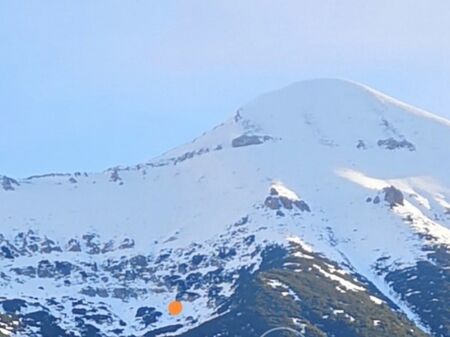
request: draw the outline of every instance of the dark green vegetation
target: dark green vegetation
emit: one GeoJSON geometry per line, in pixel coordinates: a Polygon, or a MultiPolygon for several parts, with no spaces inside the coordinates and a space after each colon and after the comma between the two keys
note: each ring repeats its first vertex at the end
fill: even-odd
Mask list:
{"type": "Polygon", "coordinates": [[[14,331],[14,321],[13,317],[7,315],[3,313],[0,313],[0,337],[8,337],[9,335],[2,332],[2,331],[7,332],[5,331],[10,331],[10,332],[14,331]]]}
{"type": "MultiPolygon", "coordinates": [[[[242,271],[236,294],[232,298],[222,309],[226,313],[219,317],[179,336],[182,337],[217,337],[258,337],[270,328],[283,326],[292,328],[303,333],[305,337],[393,337],[423,337],[428,336],[421,331],[401,313],[397,312],[392,304],[376,292],[371,292],[383,300],[382,304],[375,303],[370,297],[368,289],[374,290],[373,285],[358,283],[351,275],[339,273],[336,265],[320,256],[308,253],[299,247],[295,247],[295,252],[302,253],[297,256],[287,254],[285,250],[275,246],[265,251],[262,269],[254,275],[242,271]],[[347,289],[340,283],[324,275],[323,271],[335,275],[360,287],[366,288],[366,290],[355,291],[347,289]]],[[[292,332],[277,332],[275,336],[294,337],[292,332]]]]}
{"type": "Polygon", "coordinates": [[[429,260],[419,261],[415,266],[386,274],[386,279],[391,285],[395,291],[401,295],[402,300],[409,303],[420,316],[424,323],[429,326],[431,330],[436,337],[446,337],[450,336],[450,249],[442,245],[440,246],[430,246],[425,248],[429,260]]]}

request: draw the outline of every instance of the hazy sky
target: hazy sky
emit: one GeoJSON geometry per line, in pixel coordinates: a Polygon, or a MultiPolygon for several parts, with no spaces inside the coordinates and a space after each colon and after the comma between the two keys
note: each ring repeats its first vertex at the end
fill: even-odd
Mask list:
{"type": "Polygon", "coordinates": [[[18,1],[0,0],[0,173],[16,177],[24,177],[35,173],[102,170],[117,164],[133,164],[147,160],[172,147],[188,141],[226,119],[241,105],[264,92],[284,86],[294,81],[319,77],[341,77],[365,83],[389,94],[436,113],[450,117],[450,1],[372,0],[285,1],[248,0],[160,1],[40,0],[18,1]]]}

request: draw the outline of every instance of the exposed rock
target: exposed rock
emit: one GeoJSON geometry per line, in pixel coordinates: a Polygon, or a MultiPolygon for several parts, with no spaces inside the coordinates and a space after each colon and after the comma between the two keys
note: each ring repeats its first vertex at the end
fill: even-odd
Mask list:
{"type": "Polygon", "coordinates": [[[79,242],[78,241],[74,239],[70,239],[67,245],[67,250],[73,252],[79,252],[81,251],[81,247],[79,242]]]}
{"type": "MultiPolygon", "coordinates": [[[[280,208],[284,208],[288,210],[292,210],[294,206],[301,211],[305,211],[310,212],[311,210],[309,206],[305,201],[301,200],[293,200],[288,198],[284,196],[274,196],[274,193],[279,193],[274,189],[272,187],[271,192],[272,196],[268,196],[265,200],[264,205],[269,208],[275,210],[280,210],[280,208]]],[[[284,215],[282,212],[276,214],[282,216],[284,215]]]]}
{"type": "Polygon", "coordinates": [[[47,174],[39,175],[34,175],[27,178],[25,179],[29,180],[36,179],[46,178],[63,177],[69,177],[72,175],[69,173],[51,173],[47,174]]]}
{"type": "Polygon", "coordinates": [[[118,298],[123,300],[127,300],[130,298],[137,298],[137,294],[133,289],[129,288],[115,288],[113,291],[113,297],[118,298]]]}
{"type": "Polygon", "coordinates": [[[383,147],[389,150],[400,149],[406,149],[410,151],[415,151],[415,146],[410,142],[404,139],[402,140],[397,140],[391,137],[383,140],[379,140],[377,143],[378,146],[383,147]]]}
{"type": "Polygon", "coordinates": [[[95,255],[100,253],[101,251],[101,244],[97,235],[93,234],[86,234],[81,237],[85,240],[85,242],[87,249],[87,253],[95,255]]]}
{"type": "Polygon", "coordinates": [[[19,268],[15,268],[11,269],[18,275],[21,275],[31,277],[33,278],[36,277],[36,268],[35,268],[31,266],[26,266],[28,267],[19,268]]]}
{"type": "Polygon", "coordinates": [[[110,177],[110,181],[113,182],[117,182],[122,180],[121,176],[120,178],[118,171],[120,170],[117,168],[116,168],[112,170],[110,177]]]}
{"type": "Polygon", "coordinates": [[[242,218],[233,225],[237,227],[242,226],[248,223],[249,218],[250,217],[246,216],[242,218]]]}
{"type": "Polygon", "coordinates": [[[130,263],[133,267],[142,268],[147,266],[148,264],[146,257],[142,255],[139,255],[135,256],[130,259],[130,263]]]}
{"type": "Polygon", "coordinates": [[[358,140],[357,147],[356,145],[357,149],[365,149],[367,148],[365,142],[362,140],[358,140]]]}
{"type": "Polygon", "coordinates": [[[178,268],[178,273],[185,274],[187,273],[188,268],[188,264],[184,263],[182,263],[178,265],[177,270],[178,268]]]}
{"type": "Polygon", "coordinates": [[[103,288],[97,288],[97,294],[98,296],[103,298],[107,298],[109,295],[107,290],[103,288]]]}
{"type": "Polygon", "coordinates": [[[252,145],[256,145],[261,144],[273,138],[269,136],[248,135],[244,134],[232,140],[232,147],[240,147],[252,145]]]}
{"type": "Polygon", "coordinates": [[[47,260],[43,260],[39,262],[37,271],[38,277],[43,278],[50,278],[54,277],[55,273],[55,268],[53,264],[47,260]]]}
{"type": "Polygon", "coordinates": [[[183,301],[187,302],[191,302],[201,297],[198,293],[186,291],[184,292],[179,292],[181,293],[177,294],[177,298],[178,298],[183,301]]]}
{"type": "Polygon", "coordinates": [[[80,293],[90,297],[95,297],[97,294],[97,290],[90,286],[89,286],[85,288],[83,288],[80,292],[80,293]]]}
{"type": "Polygon", "coordinates": [[[70,262],[62,261],[56,261],[55,264],[55,272],[61,275],[62,276],[66,276],[70,275],[74,267],[70,262]]]}
{"type": "Polygon", "coordinates": [[[239,109],[236,113],[234,117],[234,121],[237,122],[241,120],[242,118],[241,114],[240,113],[241,110],[239,109]]]}
{"type": "Polygon", "coordinates": [[[184,154],[174,159],[174,165],[175,165],[180,162],[182,162],[188,159],[190,159],[196,156],[202,155],[206,153],[210,152],[210,149],[205,147],[206,148],[201,148],[198,150],[196,150],[184,153],[184,154]]]}
{"type": "Polygon", "coordinates": [[[10,300],[4,300],[0,302],[5,312],[8,313],[14,314],[20,312],[22,309],[27,307],[27,303],[23,300],[19,299],[14,299],[10,300]]]}
{"type": "Polygon", "coordinates": [[[237,255],[236,249],[234,248],[224,247],[220,247],[219,250],[218,254],[219,258],[223,259],[232,258],[232,257],[237,255]]]}
{"type": "Polygon", "coordinates": [[[386,187],[383,189],[384,195],[385,193],[384,200],[392,207],[399,205],[404,205],[404,197],[402,192],[393,186],[389,186],[391,187],[386,187]]]}
{"type": "Polygon", "coordinates": [[[8,259],[13,259],[19,255],[16,249],[7,242],[5,244],[0,247],[0,256],[5,258],[8,259]]]}
{"type": "Polygon", "coordinates": [[[133,248],[135,244],[134,240],[133,239],[125,238],[121,243],[119,246],[119,249],[124,249],[133,248]]]}
{"type": "Polygon", "coordinates": [[[198,266],[200,263],[206,259],[206,256],[201,254],[197,254],[192,257],[192,263],[194,266],[198,266]]]}
{"type": "Polygon", "coordinates": [[[68,181],[73,184],[76,184],[78,182],[74,177],[70,177],[68,181]]]}
{"type": "Polygon", "coordinates": [[[114,250],[114,241],[111,240],[109,241],[108,242],[104,244],[103,248],[101,249],[101,253],[105,253],[110,252],[114,250]]]}
{"type": "Polygon", "coordinates": [[[146,327],[151,324],[157,322],[158,318],[163,315],[154,308],[152,307],[140,307],[137,311],[135,318],[140,318],[140,319],[145,327],[146,327]]]}
{"type": "Polygon", "coordinates": [[[266,198],[264,203],[266,207],[270,208],[271,209],[277,209],[281,208],[281,204],[279,198],[270,196],[266,198]]]}
{"type": "Polygon", "coordinates": [[[294,202],[294,204],[298,209],[302,211],[311,212],[311,210],[309,206],[305,201],[302,200],[298,200],[294,202]]]}
{"type": "Polygon", "coordinates": [[[290,199],[284,196],[280,196],[279,199],[283,207],[287,209],[292,209],[293,207],[293,201],[290,199]]]}
{"type": "Polygon", "coordinates": [[[4,176],[2,176],[0,182],[1,180],[1,185],[4,190],[7,191],[13,191],[16,189],[14,188],[21,185],[14,179],[4,176]]]}
{"type": "Polygon", "coordinates": [[[42,241],[40,249],[41,254],[42,253],[48,253],[46,254],[53,252],[61,252],[62,250],[55,242],[47,238],[46,238],[42,241]]]}

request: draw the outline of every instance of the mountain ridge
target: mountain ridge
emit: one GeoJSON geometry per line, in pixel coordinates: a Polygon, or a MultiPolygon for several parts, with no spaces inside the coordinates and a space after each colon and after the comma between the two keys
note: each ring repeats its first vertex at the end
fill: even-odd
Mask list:
{"type": "MultiPolygon", "coordinates": [[[[406,108],[407,112],[413,113],[419,116],[424,117],[450,127],[450,119],[441,116],[428,111],[424,109],[418,108],[405,102],[362,83],[356,81],[340,78],[318,78],[306,80],[296,81],[280,89],[273,91],[269,91],[251,100],[238,109],[234,116],[229,117],[227,121],[234,119],[239,116],[239,112],[247,106],[251,105],[269,95],[272,95],[289,89],[313,84],[321,87],[326,84],[332,84],[336,87],[341,87],[343,86],[352,87],[368,93],[381,102],[387,102],[406,108]]],[[[21,178],[13,177],[8,177],[9,178],[21,181],[39,178],[49,177],[57,175],[68,175],[81,172],[76,172],[72,173],[68,172],[53,172],[51,173],[44,173],[21,178]]],[[[146,162],[136,164],[131,166],[145,165],[145,163],[155,161],[180,148],[195,142],[194,141],[202,136],[195,138],[191,141],[166,151],[162,154],[158,155],[146,162]]],[[[117,165],[112,167],[107,168],[101,172],[103,172],[122,167],[131,167],[128,165],[117,165]]],[[[87,171],[82,174],[90,174],[101,173],[96,171],[87,171]]],[[[219,127],[225,123],[222,123],[212,128],[211,131],[219,127]]],[[[6,175],[0,175],[0,177],[7,177],[6,175]]]]}

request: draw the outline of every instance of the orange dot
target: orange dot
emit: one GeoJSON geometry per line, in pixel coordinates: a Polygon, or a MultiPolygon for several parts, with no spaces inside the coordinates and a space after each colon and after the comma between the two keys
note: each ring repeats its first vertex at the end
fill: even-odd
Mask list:
{"type": "Polygon", "coordinates": [[[181,302],[175,300],[168,304],[168,310],[170,314],[176,316],[174,315],[179,315],[182,311],[183,310],[183,306],[181,302]]]}

